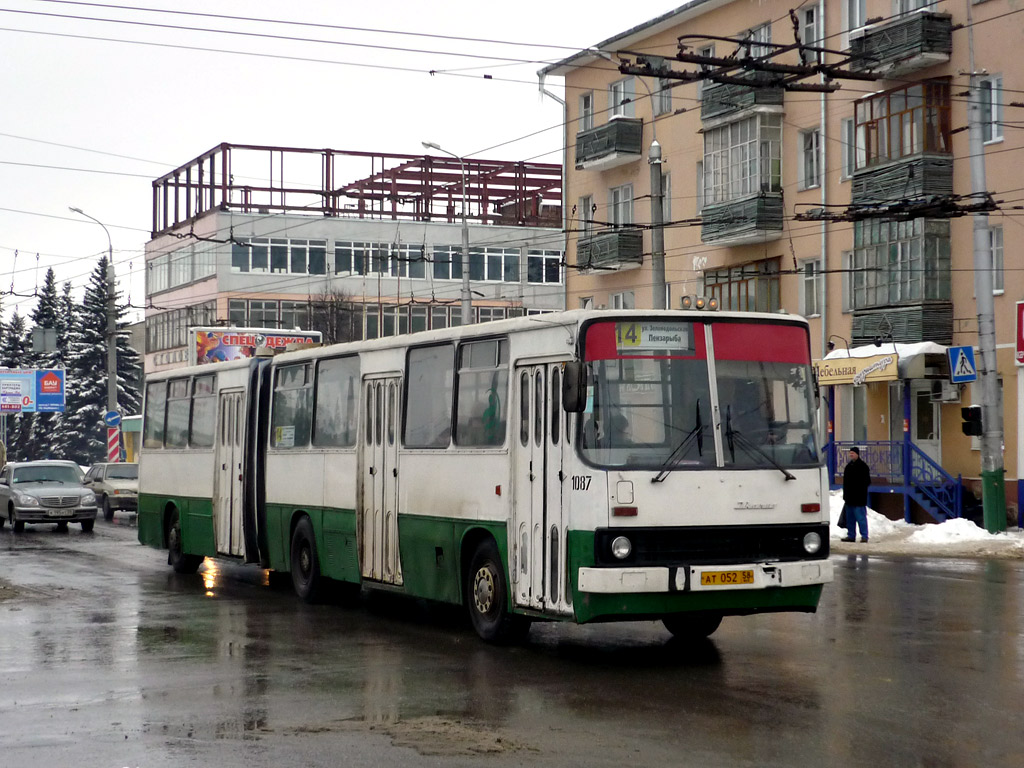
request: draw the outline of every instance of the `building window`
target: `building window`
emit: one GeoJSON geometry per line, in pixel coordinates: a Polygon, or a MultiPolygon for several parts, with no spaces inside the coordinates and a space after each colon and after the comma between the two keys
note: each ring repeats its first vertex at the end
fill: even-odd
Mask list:
{"type": "Polygon", "coordinates": [[[841,180],[847,180],[851,178],[856,167],[856,155],[855,126],[853,118],[844,118],[841,122],[840,130],[841,136],[841,180]]]}
{"type": "Polygon", "coordinates": [[[147,293],[151,295],[168,289],[169,286],[167,268],[168,268],[168,255],[164,254],[148,261],[147,264],[147,293]]]}
{"type": "Polygon", "coordinates": [[[520,250],[513,248],[478,248],[470,249],[470,279],[476,281],[505,282],[519,282],[520,278],[519,272],[520,250]]]}
{"type": "Polygon", "coordinates": [[[658,78],[658,89],[653,95],[653,112],[655,116],[659,115],[671,113],[673,109],[672,104],[672,87],[673,81],[669,79],[658,78]]]}
{"type": "Polygon", "coordinates": [[[1000,225],[988,228],[988,243],[992,264],[992,280],[993,292],[1002,294],[1004,290],[1004,266],[1003,243],[1003,229],[1000,225]]]}
{"type": "Polygon", "coordinates": [[[741,56],[749,55],[749,57],[756,58],[767,56],[772,52],[771,44],[771,23],[765,23],[741,33],[738,37],[748,40],[751,44],[748,49],[745,45],[741,52],[741,56]]]}
{"type": "Polygon", "coordinates": [[[609,223],[616,226],[633,224],[633,194],[632,183],[609,189],[609,223]]]}
{"type": "Polygon", "coordinates": [[[580,95],[579,100],[579,120],[578,131],[585,131],[594,127],[594,96],[593,91],[588,91],[580,95]]]}
{"type": "Polygon", "coordinates": [[[779,258],[751,263],[741,266],[709,270],[704,271],[704,296],[717,298],[721,309],[736,311],[759,311],[774,312],[780,309],[779,258]]]}
{"type": "Polygon", "coordinates": [[[148,353],[172,348],[185,346],[187,342],[188,328],[194,326],[210,326],[216,324],[216,301],[210,301],[188,308],[169,311],[147,317],[146,322],[146,346],[148,353]]]}
{"type": "Polygon", "coordinates": [[[579,222],[579,231],[581,237],[589,237],[592,233],[594,225],[594,207],[593,196],[587,195],[579,198],[577,214],[579,222]]]}
{"type": "Polygon", "coordinates": [[[506,315],[506,309],[503,307],[477,307],[477,318],[479,323],[505,319],[506,315]]]}
{"type": "Polygon", "coordinates": [[[594,309],[594,300],[593,296],[587,296],[585,297],[580,297],[579,302],[579,307],[582,309],[594,309]]]}
{"type": "MultiPolygon", "coordinates": [[[[697,52],[701,57],[715,58],[715,49],[714,45],[709,45],[702,48],[698,48],[697,52]]],[[[701,97],[702,93],[706,81],[702,79],[697,81],[697,95],[698,101],[701,97]]],[[[714,68],[708,64],[701,64],[699,69],[703,72],[711,71],[714,68]]]]}
{"type": "Polygon", "coordinates": [[[609,87],[609,116],[617,116],[634,117],[635,86],[633,77],[629,77],[612,83],[609,87]]]}
{"type": "Polygon", "coordinates": [[[855,103],[857,162],[858,169],[896,160],[923,152],[950,153],[950,89],[948,80],[913,84],[862,99],[855,103]]]}
{"type": "Polygon", "coordinates": [[[611,309],[635,309],[635,296],[633,291],[626,291],[618,293],[614,293],[610,295],[611,309]]]}
{"type": "MultiPolygon", "coordinates": [[[[805,46],[821,47],[822,36],[820,27],[818,9],[816,5],[799,10],[800,42],[805,46]]],[[[817,52],[807,52],[805,61],[809,63],[821,61],[821,54],[817,52]]]]}
{"type": "Polygon", "coordinates": [[[528,251],[527,272],[527,281],[531,283],[542,284],[540,283],[557,284],[561,283],[561,272],[562,252],[555,250],[542,250],[532,249],[528,251]]]}
{"type": "Polygon", "coordinates": [[[433,246],[432,250],[433,256],[433,275],[434,279],[455,280],[461,280],[462,274],[462,257],[461,246],[433,246]]]}
{"type": "Polygon", "coordinates": [[[705,186],[704,165],[703,161],[697,161],[696,166],[696,211],[699,216],[704,206],[705,198],[705,186]]]}
{"type": "Polygon", "coordinates": [[[1000,141],[1003,137],[1002,75],[995,75],[979,79],[980,121],[982,125],[983,139],[986,142],[1000,141]]]}
{"type": "Polygon", "coordinates": [[[902,15],[913,11],[931,6],[936,4],[936,0],[895,0],[895,15],[902,15]]]}
{"type": "Polygon", "coordinates": [[[822,288],[822,274],[820,270],[820,261],[816,259],[800,262],[801,292],[800,313],[806,317],[819,315],[819,300],[822,288]]]}
{"type": "MultiPolygon", "coordinates": [[[[326,241],[318,240],[301,240],[253,238],[232,243],[231,268],[233,272],[247,273],[310,274],[319,275],[326,274],[326,241]]],[[[197,259],[196,279],[200,276],[198,270],[199,260],[197,259]]]]}
{"type": "Polygon", "coordinates": [[[705,205],[731,201],[762,192],[777,192],[781,190],[781,114],[759,114],[739,121],[708,130],[704,135],[705,146],[703,170],[705,181],[705,205]]]}
{"type": "Polygon", "coordinates": [[[278,328],[278,302],[271,300],[249,300],[249,325],[254,327],[269,328],[278,328]]]}
{"type": "Polygon", "coordinates": [[[425,245],[403,245],[393,245],[390,268],[392,277],[424,278],[426,274],[425,245]]]}
{"type": "Polygon", "coordinates": [[[844,24],[847,32],[855,30],[865,26],[866,18],[866,0],[845,0],[843,8],[844,24]]]}
{"type": "Polygon", "coordinates": [[[800,161],[800,189],[806,189],[821,186],[821,170],[820,159],[821,153],[820,130],[816,128],[812,130],[800,132],[801,150],[800,161]]]}
{"type": "Polygon", "coordinates": [[[309,315],[309,305],[307,302],[285,301],[281,301],[280,306],[280,327],[284,329],[309,329],[308,317],[309,315]]]}
{"type": "Polygon", "coordinates": [[[919,302],[925,300],[949,300],[951,288],[950,263],[950,232],[948,220],[919,219],[901,222],[863,221],[854,223],[854,247],[851,260],[851,296],[853,309],[858,309],[919,302]]]}

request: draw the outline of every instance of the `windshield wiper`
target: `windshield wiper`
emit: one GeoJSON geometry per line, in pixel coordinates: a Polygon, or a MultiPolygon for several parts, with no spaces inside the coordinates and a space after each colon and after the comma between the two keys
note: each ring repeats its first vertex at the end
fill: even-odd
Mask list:
{"type": "Polygon", "coordinates": [[[766,452],[758,446],[753,443],[741,433],[732,429],[731,422],[731,406],[726,407],[726,436],[731,456],[732,462],[735,463],[735,448],[734,441],[751,456],[763,458],[784,474],[786,480],[796,480],[795,476],[787,470],[766,452]]]}
{"type": "Polygon", "coordinates": [[[700,411],[700,399],[698,398],[695,405],[695,425],[684,437],[679,444],[667,458],[658,474],[652,479],[652,483],[660,483],[665,479],[680,457],[694,440],[696,440],[698,455],[702,457],[703,441],[703,427],[700,411]]]}

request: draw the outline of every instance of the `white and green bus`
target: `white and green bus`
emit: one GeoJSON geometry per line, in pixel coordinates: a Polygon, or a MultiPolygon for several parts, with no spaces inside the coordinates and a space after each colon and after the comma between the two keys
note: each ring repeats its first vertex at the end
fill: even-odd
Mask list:
{"type": "Polygon", "coordinates": [[[814,430],[815,398],[807,323],[799,317],[751,313],[578,310],[277,354],[273,357],[172,370],[147,377],[138,524],[140,542],[169,550],[169,562],[178,572],[194,572],[205,557],[231,558],[290,575],[299,597],[314,602],[329,585],[347,591],[381,589],[465,606],[479,635],[490,642],[522,637],[532,620],[605,621],[659,619],[677,636],[708,636],[726,615],[816,610],[823,584],[830,582],[826,478],[814,430]]]}

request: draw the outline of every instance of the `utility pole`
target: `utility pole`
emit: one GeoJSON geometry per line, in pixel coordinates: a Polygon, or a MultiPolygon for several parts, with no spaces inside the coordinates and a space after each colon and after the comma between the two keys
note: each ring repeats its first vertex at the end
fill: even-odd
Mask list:
{"type": "Polygon", "coordinates": [[[461,317],[461,325],[468,325],[473,323],[472,310],[472,303],[470,283],[469,232],[467,218],[467,199],[465,162],[464,158],[441,147],[435,142],[421,142],[423,147],[448,154],[458,160],[460,164],[460,169],[462,193],[462,214],[461,218],[462,230],[462,247],[461,258],[462,272],[461,305],[460,311],[461,317]]]}
{"type": "MultiPolygon", "coordinates": [[[[115,278],[112,254],[112,242],[107,227],[99,220],[76,207],[69,207],[70,211],[77,213],[93,221],[102,227],[108,239],[108,258],[106,267],[106,282],[107,296],[106,309],[107,329],[106,333],[107,349],[106,362],[107,384],[107,413],[118,413],[117,403],[116,296],[115,278]]],[[[120,461],[120,425],[108,426],[108,461],[120,461]]]]}
{"type": "Polygon", "coordinates": [[[666,309],[666,287],[664,237],[664,221],[662,161],[661,145],[654,138],[649,149],[651,188],[652,254],[652,308],[657,309],[666,309]]]}
{"type": "MultiPolygon", "coordinates": [[[[976,303],[978,322],[979,380],[981,393],[980,404],[982,409],[981,466],[983,513],[986,530],[992,533],[1006,530],[1003,452],[1003,432],[997,373],[992,271],[993,267],[987,213],[975,213],[973,217],[974,270],[976,303]]],[[[972,193],[978,198],[986,192],[986,180],[983,129],[981,118],[982,105],[978,71],[975,64],[971,7],[971,0],[965,0],[967,5],[970,82],[968,105],[968,130],[972,193]]]]}

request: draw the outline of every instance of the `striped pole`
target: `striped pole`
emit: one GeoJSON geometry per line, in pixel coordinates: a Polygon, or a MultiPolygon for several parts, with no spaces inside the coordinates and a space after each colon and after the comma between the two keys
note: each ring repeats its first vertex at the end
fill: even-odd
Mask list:
{"type": "Polygon", "coordinates": [[[109,427],[107,430],[107,462],[118,462],[120,455],[120,431],[118,427],[109,427]]]}

